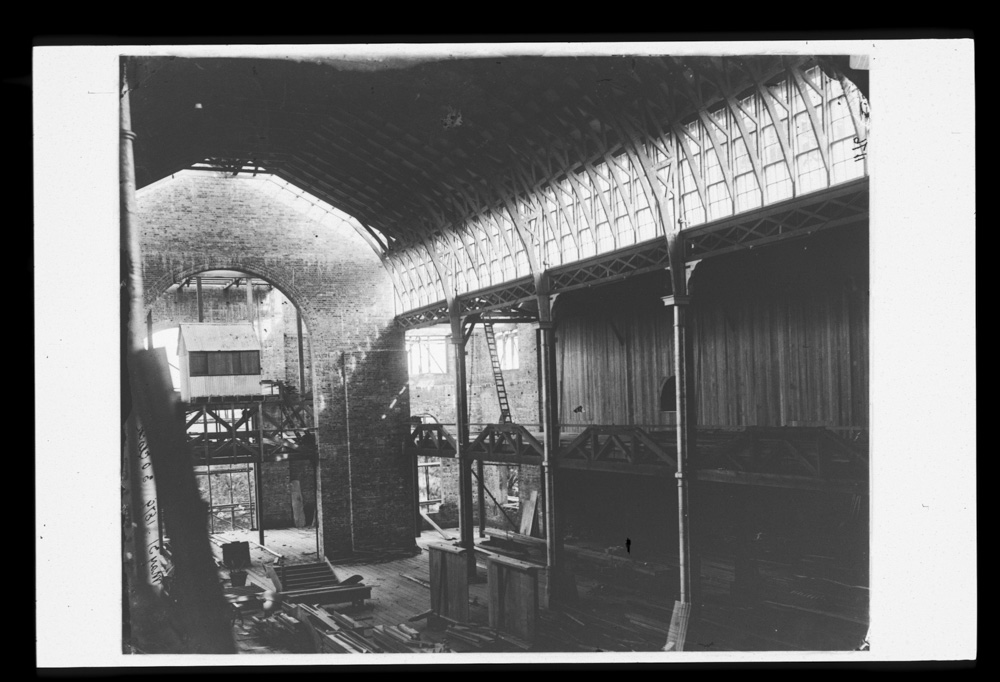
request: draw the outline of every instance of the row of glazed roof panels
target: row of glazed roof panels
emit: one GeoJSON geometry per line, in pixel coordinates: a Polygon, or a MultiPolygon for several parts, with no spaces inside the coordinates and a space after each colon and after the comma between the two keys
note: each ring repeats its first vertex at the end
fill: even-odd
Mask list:
{"type": "Polygon", "coordinates": [[[386,264],[405,310],[445,298],[445,290],[467,292],[643,241],[657,234],[657,197],[669,193],[675,203],[668,210],[687,227],[856,177],[867,170],[853,162],[855,138],[867,138],[860,107],[846,97],[845,58],[801,56],[676,57],[665,55],[477,58],[354,62],[317,59],[136,58],[128,62],[137,178],[140,187],[194,164],[245,173],[261,168],[356,219],[386,264]],[[637,140],[642,157],[622,152],[623,142],[637,140]]]}

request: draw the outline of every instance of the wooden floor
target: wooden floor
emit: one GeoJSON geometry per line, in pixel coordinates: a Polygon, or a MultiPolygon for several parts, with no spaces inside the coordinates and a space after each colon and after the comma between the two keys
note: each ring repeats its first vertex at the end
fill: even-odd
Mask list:
{"type": "MultiPolygon", "coordinates": [[[[416,539],[420,552],[411,557],[358,563],[338,561],[335,565],[335,571],[342,580],[354,575],[362,575],[364,585],[373,587],[368,609],[374,625],[396,625],[430,609],[430,588],[403,576],[429,583],[428,544],[447,541],[436,532],[429,532],[416,539]]],[[[304,563],[316,561],[315,529],[291,528],[265,531],[265,547],[284,556],[286,564],[304,563]]],[[[278,557],[255,544],[259,539],[256,532],[231,531],[214,535],[217,558],[221,559],[221,542],[250,541],[253,566],[250,572],[250,581],[267,589],[274,589],[264,573],[264,562],[273,563],[278,557]]],[[[484,581],[470,585],[470,616],[474,622],[485,624],[487,620],[487,587],[484,581]]],[[[352,607],[344,606],[343,610],[348,613],[352,607]]]]}
{"type": "MultiPolygon", "coordinates": [[[[702,599],[689,628],[686,649],[693,651],[808,651],[853,650],[862,645],[868,629],[868,589],[855,575],[829,556],[804,554],[792,560],[776,557],[759,559],[760,588],[751,602],[733,596],[733,562],[722,547],[706,552],[701,565],[702,599]]],[[[665,643],[675,594],[653,589],[640,580],[643,562],[613,570],[568,554],[567,563],[575,576],[577,600],[550,610],[541,610],[534,651],[660,651],[665,643]]],[[[428,543],[447,542],[436,532],[430,530],[417,539],[418,552],[411,556],[376,557],[372,560],[333,564],[341,580],[356,574],[373,590],[365,606],[338,605],[337,610],[374,625],[393,626],[405,623],[421,632],[424,641],[446,642],[441,632],[430,628],[428,619],[408,620],[430,610],[428,543]]],[[[251,582],[272,590],[262,567],[281,556],[287,564],[317,561],[315,529],[266,530],[265,549],[258,546],[257,532],[229,532],[212,535],[219,559],[223,541],[251,541],[251,582]]],[[[470,586],[470,621],[485,628],[488,622],[485,563],[480,561],[478,580],[470,586]]],[[[253,639],[246,624],[234,626],[237,642],[244,653],[266,653],[275,651],[253,639]]],[[[520,652],[524,650],[499,639],[488,651],[520,652]]],[[[537,548],[529,548],[520,558],[537,563],[545,559],[537,548]]],[[[447,641],[453,651],[484,651],[456,641],[447,641]]],[[[659,560],[676,567],[676,558],[663,557],[659,560]]],[[[444,531],[457,538],[457,530],[444,531]]]]}

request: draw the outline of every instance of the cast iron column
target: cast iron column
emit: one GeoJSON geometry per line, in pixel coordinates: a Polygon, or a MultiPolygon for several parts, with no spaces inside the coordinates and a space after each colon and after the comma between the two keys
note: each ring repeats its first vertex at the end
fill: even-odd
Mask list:
{"type": "Polygon", "coordinates": [[[694,425],[692,369],[688,364],[692,357],[688,347],[686,315],[690,301],[687,284],[688,271],[686,265],[684,240],[678,231],[667,231],[672,295],[663,298],[664,305],[673,306],[675,387],[677,422],[676,426],[678,519],[679,573],[679,598],[675,605],[665,650],[683,651],[694,600],[692,577],[696,570],[697,562],[692,552],[692,529],[689,498],[690,490],[689,471],[690,455],[695,443],[692,434],[694,425]]]}
{"type": "Polygon", "coordinates": [[[469,577],[474,578],[476,574],[473,513],[472,472],[471,461],[468,457],[469,428],[466,369],[465,338],[462,320],[459,314],[459,303],[457,297],[449,303],[449,308],[456,375],[455,394],[456,434],[457,456],[459,464],[459,505],[460,545],[467,550],[467,557],[469,577]]]}
{"type": "Polygon", "coordinates": [[[677,418],[676,430],[677,458],[678,512],[680,589],[680,602],[690,603],[691,582],[690,549],[690,530],[687,469],[689,444],[687,392],[688,381],[687,377],[686,328],[686,307],[690,298],[682,294],[677,294],[675,289],[675,295],[662,298],[666,306],[673,306],[674,334],[674,354],[677,418]]]}
{"type": "Polygon", "coordinates": [[[559,426],[556,388],[557,384],[554,324],[551,313],[551,299],[547,290],[547,283],[543,275],[537,285],[539,313],[539,327],[541,392],[543,419],[543,456],[542,469],[545,521],[546,561],[549,600],[557,591],[558,573],[561,568],[561,545],[555,511],[556,502],[554,473],[556,456],[559,445],[559,426]]]}

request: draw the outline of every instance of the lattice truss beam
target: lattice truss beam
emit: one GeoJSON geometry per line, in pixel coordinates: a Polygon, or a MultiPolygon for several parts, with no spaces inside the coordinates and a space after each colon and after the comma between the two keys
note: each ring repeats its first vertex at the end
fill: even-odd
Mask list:
{"type": "Polygon", "coordinates": [[[189,404],[185,406],[185,430],[197,463],[229,463],[278,460],[293,456],[299,458],[314,458],[316,454],[315,428],[312,417],[313,412],[312,401],[282,400],[275,401],[227,402],[189,404]]]}
{"type": "MultiPolygon", "coordinates": [[[[748,427],[707,427],[698,429],[696,454],[690,463],[698,480],[765,485],[806,489],[823,489],[864,492],[868,478],[868,455],[867,430],[817,427],[748,427]]],[[[555,453],[555,463],[559,468],[630,473],[669,477],[676,472],[676,432],[668,427],[654,431],[635,426],[590,425],[577,435],[564,440],[555,453]]],[[[498,463],[541,464],[544,448],[536,436],[523,425],[504,423],[483,426],[469,445],[469,459],[498,463]]],[[[413,424],[407,447],[408,456],[457,457],[455,442],[444,424],[413,424]]]]}
{"type": "Polygon", "coordinates": [[[793,200],[779,204],[770,209],[752,213],[749,219],[727,221],[690,230],[685,236],[687,260],[698,260],[736,250],[760,245],[792,235],[798,236],[856,221],[867,216],[869,207],[869,193],[866,181],[855,181],[815,197],[815,201],[793,200]]]}
{"type": "Polygon", "coordinates": [[[532,297],[531,279],[552,272],[552,292],[668,266],[665,245],[648,243],[664,235],[664,224],[691,231],[690,260],[715,255],[751,242],[760,243],[814,227],[838,225],[867,209],[867,193],[834,193],[817,206],[807,202],[786,208],[786,202],[866,177],[867,106],[857,88],[834,69],[823,70],[808,58],[785,59],[783,70],[761,74],[748,62],[726,59],[726,68],[708,69],[695,60],[665,59],[642,63],[634,78],[660,80],[664,98],[642,98],[629,118],[619,113],[587,122],[577,139],[553,139],[544,153],[524,157],[506,176],[487,179],[502,192],[502,199],[484,209],[477,204],[477,195],[459,186],[448,199],[452,214],[465,215],[459,222],[428,201],[407,242],[398,242],[383,255],[405,312],[400,323],[409,327],[442,321],[443,300],[458,295],[463,314],[511,305],[532,297]],[[751,87],[736,92],[729,82],[735,69],[751,87]],[[677,111],[696,112],[679,121],[677,111]],[[746,222],[739,216],[760,215],[746,222]]]}

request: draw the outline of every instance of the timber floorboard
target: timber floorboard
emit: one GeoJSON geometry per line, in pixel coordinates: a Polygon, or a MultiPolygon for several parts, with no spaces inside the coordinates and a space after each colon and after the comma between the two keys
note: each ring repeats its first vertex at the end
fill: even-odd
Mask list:
{"type": "MultiPolygon", "coordinates": [[[[701,605],[692,616],[686,648],[692,651],[808,651],[857,649],[867,633],[868,589],[828,555],[807,553],[793,561],[761,557],[758,564],[761,580],[759,595],[750,604],[738,602],[731,596],[734,576],[732,556],[722,546],[706,550],[701,562],[701,605]]],[[[538,637],[531,650],[540,652],[607,651],[660,651],[666,640],[674,594],[649,592],[640,581],[618,579],[606,566],[586,566],[586,559],[578,558],[568,564],[575,574],[577,601],[539,613],[538,637]]],[[[430,610],[428,543],[446,542],[434,531],[416,538],[415,555],[372,555],[370,559],[335,560],[333,569],[342,580],[357,574],[373,593],[363,606],[336,605],[332,608],[373,625],[394,626],[404,623],[418,630],[426,641],[446,642],[455,651],[475,651],[468,645],[447,639],[446,633],[430,629],[428,618],[410,622],[410,618],[430,610]]],[[[287,564],[317,562],[314,528],[265,531],[267,548],[282,555],[287,564]]],[[[257,532],[227,532],[213,536],[213,545],[219,560],[223,541],[251,540],[251,581],[269,590],[272,586],[263,571],[263,562],[273,562],[277,557],[256,546],[257,532]]],[[[488,627],[488,587],[485,581],[485,558],[478,557],[478,577],[470,586],[470,620],[472,626],[488,627]]],[[[269,650],[237,624],[233,628],[241,652],[266,654],[269,650]]],[[[480,651],[521,653],[525,650],[499,639],[480,651]]],[[[657,557],[655,562],[676,567],[676,557],[657,557]]],[[[599,546],[582,543],[595,552],[599,546]]],[[[220,581],[228,578],[220,571],[220,581]]]]}

